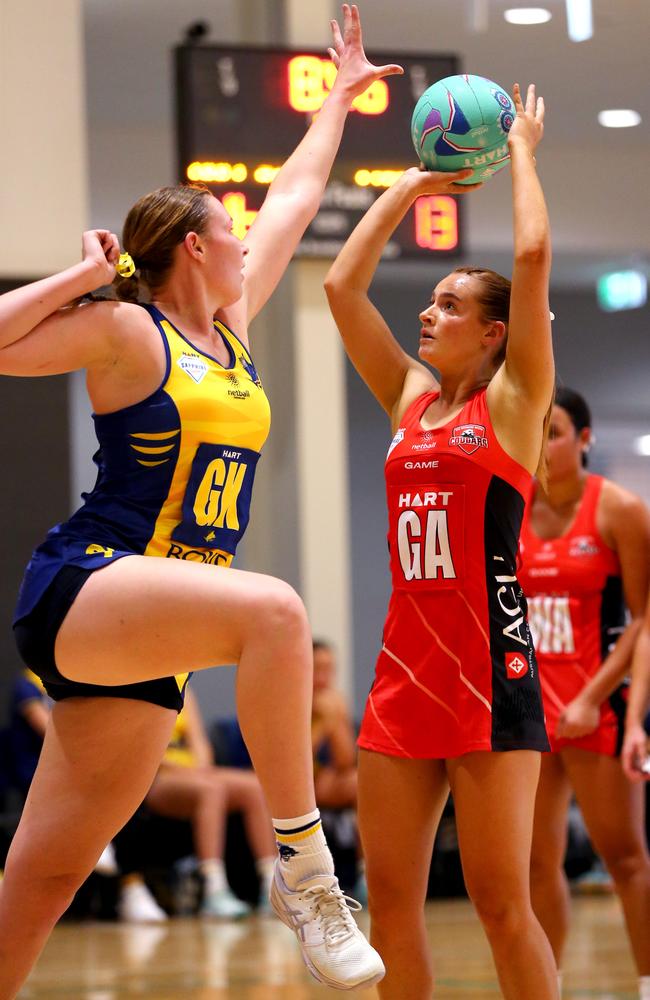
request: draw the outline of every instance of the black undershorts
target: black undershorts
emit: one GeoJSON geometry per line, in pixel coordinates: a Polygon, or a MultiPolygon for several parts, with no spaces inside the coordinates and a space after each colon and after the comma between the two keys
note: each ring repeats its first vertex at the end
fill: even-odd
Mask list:
{"type": "Polygon", "coordinates": [[[120,697],[143,701],[178,711],[182,710],[184,689],[180,689],[174,676],[149,681],[114,686],[83,683],[69,680],[60,673],[55,662],[54,652],[56,636],[62,623],[80,590],[88,578],[95,570],[67,564],[60,570],[29,614],[18,621],[14,626],[14,632],[19,652],[24,663],[42,680],[48,694],[55,701],[73,697],[120,697]]]}

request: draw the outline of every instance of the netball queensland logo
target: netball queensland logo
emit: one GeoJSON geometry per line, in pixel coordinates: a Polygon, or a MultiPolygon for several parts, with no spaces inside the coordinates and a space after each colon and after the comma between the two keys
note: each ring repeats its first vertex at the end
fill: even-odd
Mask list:
{"type": "Polygon", "coordinates": [[[467,455],[471,455],[480,448],[488,448],[488,440],[485,433],[485,426],[474,424],[463,424],[453,428],[452,434],[449,440],[449,446],[457,446],[467,455]]]}

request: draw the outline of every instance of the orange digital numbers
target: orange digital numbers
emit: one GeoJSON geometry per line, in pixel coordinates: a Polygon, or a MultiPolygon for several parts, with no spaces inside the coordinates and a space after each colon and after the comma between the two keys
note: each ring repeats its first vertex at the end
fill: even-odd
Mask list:
{"type": "Polygon", "coordinates": [[[417,245],[423,248],[436,251],[451,250],[457,246],[459,238],[458,225],[457,205],[453,197],[442,195],[420,196],[415,203],[415,237],[417,245]]]}
{"type": "Polygon", "coordinates": [[[230,215],[233,221],[233,232],[238,238],[243,239],[255,218],[258,212],[246,208],[246,199],[244,194],[240,192],[227,192],[222,197],[222,203],[230,215]]]}
{"type": "MultiPolygon", "coordinates": [[[[332,62],[312,55],[303,55],[291,58],[288,63],[288,95],[290,107],[299,112],[317,112],[321,107],[334,83],[337,71],[332,62]]],[[[389,94],[388,87],[384,80],[377,80],[367,90],[353,101],[352,108],[365,115],[380,115],[387,109],[389,102],[389,94]]]]}

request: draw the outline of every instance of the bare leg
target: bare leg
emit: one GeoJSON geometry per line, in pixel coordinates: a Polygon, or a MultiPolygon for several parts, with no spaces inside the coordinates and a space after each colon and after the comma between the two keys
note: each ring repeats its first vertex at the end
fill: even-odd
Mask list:
{"type": "Polygon", "coordinates": [[[471,753],[447,762],[449,777],[454,798],[459,844],[467,888],[489,939],[504,997],[509,1000],[556,1000],[558,993],[556,969],[551,948],[533,911],[530,900],[530,857],[535,795],[540,765],[540,754],[532,751],[512,751],[507,753],[471,753]]]}
{"type": "Polygon", "coordinates": [[[627,929],[639,976],[650,976],[650,860],[645,839],[644,814],[644,786],[630,783],[623,773],[619,759],[572,748],[561,751],[566,769],[574,788],[591,838],[597,851],[602,857],[613,878],[623,907],[627,929]]]}
{"type": "Polygon", "coordinates": [[[191,820],[195,852],[199,860],[223,857],[225,829],[227,814],[227,799],[225,786],[219,781],[217,770],[212,768],[188,768],[162,765],[146,798],[146,803],[152,811],[166,817],[191,820]]]}
{"type": "Polygon", "coordinates": [[[357,801],[357,767],[351,767],[343,771],[338,771],[332,767],[323,767],[318,770],[315,776],[315,785],[317,804],[322,808],[340,809],[350,807],[356,807],[357,801]]]}
{"type": "Polygon", "coordinates": [[[39,763],[9,855],[0,892],[0,1000],[13,999],[39,954],[54,924],[66,909],[76,891],[93,868],[104,847],[121,828],[141,802],[155,774],[172,729],[176,713],[147,703],[114,698],[83,698],[56,703],[49,722],[39,763]]]}
{"type": "Polygon", "coordinates": [[[312,656],[310,631],[302,602],[288,585],[267,576],[183,561],[130,556],[111,564],[91,576],[78,595],[58,634],[55,651],[58,668],[69,679],[104,684],[116,684],[161,677],[222,664],[238,663],[237,691],[240,725],[273,816],[290,817],[307,813],[315,809],[310,729],[312,686],[312,656]]]}
{"type": "Polygon", "coordinates": [[[264,796],[259,781],[253,772],[234,768],[218,767],[217,772],[226,789],[228,811],[240,811],[242,815],[251,851],[256,860],[272,857],[276,855],[275,838],[264,796]]]}
{"type": "Polygon", "coordinates": [[[551,944],[558,970],[562,967],[563,953],[568,931],[570,910],[570,893],[563,866],[567,842],[567,814],[571,793],[571,786],[562,762],[561,754],[542,754],[541,770],[535,806],[531,861],[531,884],[533,908],[551,944]]]}
{"type": "Polygon", "coordinates": [[[362,750],[359,757],[359,816],[361,836],[366,863],[371,921],[371,941],[383,958],[387,972],[377,989],[382,1000],[429,1000],[433,987],[433,972],[424,919],[424,907],[435,832],[448,795],[448,784],[443,761],[402,759],[362,750]]]}

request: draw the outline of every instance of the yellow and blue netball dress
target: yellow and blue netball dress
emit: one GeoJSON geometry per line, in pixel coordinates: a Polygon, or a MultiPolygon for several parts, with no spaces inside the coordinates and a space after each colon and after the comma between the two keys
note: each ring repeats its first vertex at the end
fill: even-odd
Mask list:
{"type": "MultiPolygon", "coordinates": [[[[146,306],[162,337],[166,355],[166,370],[161,386],[145,400],[110,414],[93,415],[100,448],[93,458],[99,469],[95,486],[69,520],[55,527],[32,556],[21,588],[14,623],[21,654],[29,666],[42,677],[53,697],[65,697],[95,685],[71,685],[57,670],[53,660],[55,631],[46,656],[35,632],[43,632],[43,612],[38,629],[26,627],[44,607],[52,590],[61,587],[72,567],[85,572],[82,577],[116,559],[134,554],[187,560],[228,567],[248,523],[252,490],[257,463],[270,426],[270,407],[249,352],[230,329],[216,320],[214,326],[229,351],[230,361],[226,366],[191,344],[153,305],[146,306]]],[[[172,695],[160,696],[158,682],[123,686],[128,694],[179,708],[186,674],[172,682],[172,695]]],[[[49,615],[48,630],[59,627],[71,600],[62,615],[49,615]]],[[[116,688],[100,688],[104,694],[122,693],[116,688]]],[[[74,582],[74,596],[82,584],[74,582]]]]}

